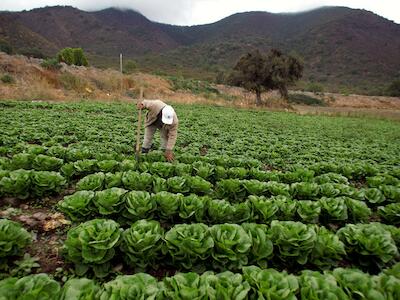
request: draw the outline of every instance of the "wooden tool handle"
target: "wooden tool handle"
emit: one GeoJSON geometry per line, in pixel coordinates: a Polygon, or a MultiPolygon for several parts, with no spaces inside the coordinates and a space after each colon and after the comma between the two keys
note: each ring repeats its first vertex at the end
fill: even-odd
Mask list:
{"type": "MultiPolygon", "coordinates": [[[[136,154],[139,155],[140,153],[140,135],[142,119],[142,109],[139,109],[138,114],[138,123],[137,127],[136,144],[136,154]]],[[[140,97],[139,101],[142,102],[143,96],[143,88],[140,88],[140,97]]]]}

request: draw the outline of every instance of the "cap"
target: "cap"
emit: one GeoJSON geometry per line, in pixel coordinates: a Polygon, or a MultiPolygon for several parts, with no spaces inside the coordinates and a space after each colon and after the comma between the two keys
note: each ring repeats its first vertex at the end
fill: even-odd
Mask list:
{"type": "Polygon", "coordinates": [[[162,121],[164,124],[171,125],[173,122],[175,112],[171,105],[166,105],[162,110],[162,121]]]}

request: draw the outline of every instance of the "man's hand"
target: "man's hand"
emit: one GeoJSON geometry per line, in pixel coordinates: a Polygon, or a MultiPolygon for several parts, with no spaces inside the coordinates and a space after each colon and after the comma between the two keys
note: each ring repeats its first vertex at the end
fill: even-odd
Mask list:
{"type": "Polygon", "coordinates": [[[166,150],[164,154],[165,157],[168,162],[172,162],[174,159],[174,155],[172,150],[166,150]]]}
{"type": "Polygon", "coordinates": [[[143,102],[138,102],[136,106],[137,106],[137,110],[138,108],[139,110],[144,108],[144,106],[143,102]]]}

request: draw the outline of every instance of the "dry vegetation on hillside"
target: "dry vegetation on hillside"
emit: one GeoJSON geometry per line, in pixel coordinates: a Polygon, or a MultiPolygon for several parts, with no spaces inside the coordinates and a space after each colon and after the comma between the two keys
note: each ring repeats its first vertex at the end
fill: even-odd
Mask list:
{"type": "MultiPolygon", "coordinates": [[[[0,99],[32,100],[71,101],[89,100],[106,101],[131,101],[136,98],[141,87],[145,88],[145,97],[151,99],[159,98],[174,102],[191,104],[196,103],[244,107],[254,107],[254,95],[243,90],[243,89],[219,85],[211,87],[217,92],[193,92],[189,90],[176,88],[168,78],[142,73],[137,73],[130,75],[123,75],[117,71],[110,69],[104,70],[91,67],[81,67],[62,65],[61,69],[57,71],[45,69],[40,65],[42,61],[38,59],[31,59],[24,56],[10,56],[4,53],[0,53],[0,79],[7,75],[13,82],[6,82],[0,81],[0,99]]],[[[302,93],[303,95],[315,98],[323,101],[327,107],[309,109],[305,106],[290,104],[283,100],[275,93],[264,93],[263,98],[267,108],[299,111],[301,113],[338,112],[356,108],[364,111],[373,110],[386,110],[395,111],[395,115],[400,113],[400,99],[396,98],[333,94],[329,93],[318,95],[311,93],[302,93]]]]}

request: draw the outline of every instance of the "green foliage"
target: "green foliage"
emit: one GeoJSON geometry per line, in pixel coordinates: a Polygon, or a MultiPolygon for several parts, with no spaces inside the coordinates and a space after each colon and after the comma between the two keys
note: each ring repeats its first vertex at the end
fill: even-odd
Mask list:
{"type": "Polygon", "coordinates": [[[106,300],[111,299],[115,300],[136,299],[144,300],[146,299],[151,300],[160,299],[156,297],[160,292],[158,286],[157,280],[153,277],[147,274],[140,273],[133,275],[117,276],[116,279],[106,283],[104,286],[104,290],[101,295],[100,300],[106,300]]]}
{"type": "Polygon", "coordinates": [[[377,264],[379,267],[391,261],[399,254],[395,243],[390,232],[383,227],[378,223],[371,223],[369,224],[348,224],[344,227],[338,230],[337,234],[341,241],[345,242],[345,248],[348,253],[355,255],[361,265],[377,264]]]}
{"type": "Polygon", "coordinates": [[[163,245],[162,240],[164,237],[164,230],[161,228],[159,223],[155,221],[139,220],[131,225],[131,227],[123,232],[120,248],[128,265],[138,270],[144,270],[148,265],[153,266],[155,265],[155,261],[158,257],[157,256],[160,252],[162,245],[163,245]]]}
{"type": "Polygon", "coordinates": [[[289,103],[302,105],[319,106],[326,106],[326,104],[323,100],[316,98],[303,94],[296,93],[294,94],[289,94],[288,101],[289,103]]]}
{"type": "Polygon", "coordinates": [[[324,92],[324,86],[320,83],[315,82],[311,82],[306,86],[306,90],[314,93],[315,94],[320,94],[324,92]]]}
{"type": "Polygon", "coordinates": [[[214,94],[219,94],[219,91],[206,81],[203,81],[191,79],[186,79],[182,77],[177,77],[172,76],[168,77],[168,79],[171,83],[172,85],[172,89],[175,91],[181,90],[186,91],[188,91],[195,94],[205,94],[209,93],[214,94]]]}
{"type": "Polygon", "coordinates": [[[165,242],[166,242],[164,251],[169,253],[172,258],[173,263],[184,268],[189,270],[207,259],[210,255],[210,251],[214,246],[214,241],[209,229],[206,225],[200,223],[198,224],[180,224],[176,225],[165,234],[165,242]]]}
{"type": "Polygon", "coordinates": [[[58,62],[63,62],[69,65],[86,66],[88,66],[88,62],[86,57],[82,49],[83,48],[65,48],[61,50],[60,51],[57,55],[58,62]]]}
{"type": "Polygon", "coordinates": [[[252,245],[252,239],[241,226],[234,224],[213,225],[210,229],[211,236],[214,241],[214,249],[212,253],[212,256],[215,261],[215,266],[220,268],[239,269],[248,264],[248,253],[252,245]]]}
{"type": "Polygon", "coordinates": [[[389,96],[396,97],[400,97],[400,79],[396,79],[389,85],[386,92],[389,96]]]}
{"type": "Polygon", "coordinates": [[[119,245],[120,241],[121,231],[118,224],[114,221],[101,219],[93,219],[93,220],[83,223],[69,230],[65,243],[66,255],[67,259],[75,264],[75,271],[80,277],[91,268],[96,276],[101,278],[107,276],[111,268],[110,260],[115,256],[115,247],[119,245]]]}
{"type": "Polygon", "coordinates": [[[302,62],[293,56],[284,55],[280,50],[273,49],[266,55],[261,54],[259,50],[247,54],[241,57],[239,61],[236,64],[229,80],[231,84],[243,87],[248,90],[256,93],[257,99],[256,104],[261,105],[261,93],[265,91],[276,89],[279,91],[283,98],[288,99],[288,95],[287,86],[293,83],[302,76],[304,66],[302,62]]]}
{"type": "Polygon", "coordinates": [[[1,81],[5,84],[11,84],[15,83],[15,79],[9,74],[4,74],[6,75],[2,75],[0,78],[1,81]]]}
{"type": "Polygon", "coordinates": [[[124,65],[123,68],[123,72],[126,74],[131,74],[135,72],[137,70],[138,66],[136,61],[132,60],[127,60],[124,65]]]}
{"type": "Polygon", "coordinates": [[[10,55],[13,54],[13,48],[10,44],[10,43],[2,39],[0,39],[0,52],[3,52],[10,55]]]}
{"type": "Polygon", "coordinates": [[[93,191],[78,191],[72,195],[66,196],[58,204],[58,208],[72,220],[74,221],[79,220],[83,220],[90,216],[92,208],[94,198],[95,194],[93,191]]]}
{"type": "Polygon", "coordinates": [[[18,48],[18,53],[25,56],[30,57],[42,59],[46,58],[46,55],[40,49],[36,48],[20,48],[19,50],[18,48]]]}
{"type": "Polygon", "coordinates": [[[31,235],[18,223],[5,219],[0,219],[0,268],[6,270],[8,262],[8,258],[15,256],[19,256],[23,254],[24,249],[31,243],[31,235]]]}
{"type": "Polygon", "coordinates": [[[93,280],[85,278],[73,278],[66,281],[62,289],[59,300],[68,300],[72,299],[83,300],[94,300],[99,299],[100,294],[101,290],[98,284],[93,280]]]}
{"type": "Polygon", "coordinates": [[[289,257],[295,258],[298,263],[303,265],[307,263],[309,256],[314,249],[317,238],[317,234],[313,228],[302,223],[290,221],[277,221],[275,220],[271,222],[271,238],[274,244],[278,249],[278,257],[284,261],[289,257]]]}

